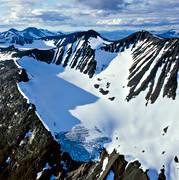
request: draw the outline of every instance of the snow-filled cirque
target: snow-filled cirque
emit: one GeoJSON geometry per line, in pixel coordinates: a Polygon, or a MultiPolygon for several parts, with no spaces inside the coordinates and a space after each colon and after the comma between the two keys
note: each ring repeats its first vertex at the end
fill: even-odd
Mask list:
{"type": "MultiPolygon", "coordinates": [[[[25,56],[16,60],[17,64],[26,70],[29,78],[29,82],[21,82],[17,84],[31,104],[35,104],[37,113],[44,124],[51,132],[54,137],[61,144],[63,151],[68,151],[73,158],[81,161],[96,160],[99,156],[100,151],[104,146],[110,154],[115,148],[120,154],[124,154],[127,160],[131,161],[136,159],[140,161],[144,170],[149,169],[148,176],[152,178],[156,177],[161,168],[165,167],[167,180],[179,179],[179,164],[173,160],[178,154],[179,145],[178,136],[179,123],[178,118],[178,111],[179,103],[178,90],[176,87],[176,97],[172,98],[164,97],[162,93],[166,94],[169,80],[174,73],[178,74],[174,70],[176,69],[178,56],[170,63],[164,56],[170,47],[168,42],[164,42],[158,51],[155,51],[158,47],[145,39],[141,39],[133,46],[133,42],[126,46],[127,42],[123,43],[123,51],[121,46],[119,51],[110,49],[111,42],[103,40],[101,37],[91,37],[87,41],[83,36],[71,44],[66,44],[64,39],[59,40],[53,48],[54,52],[53,63],[48,63],[36,60],[35,55],[31,57],[25,56]],[[83,73],[89,69],[90,60],[94,58],[96,61],[96,72],[89,78],[90,73],[83,73]],[[156,70],[156,64],[159,63],[161,55],[163,64],[168,61],[168,64],[162,65],[156,70]],[[80,62],[87,62],[85,67],[79,71],[80,62]],[[87,53],[80,53],[82,48],[91,48],[87,53]],[[161,75],[168,66],[168,69],[163,80],[161,75]],[[139,48],[143,50],[143,55],[135,52],[139,48]],[[55,63],[59,60],[57,56],[62,58],[60,66],[55,63]],[[158,93],[160,78],[161,80],[161,92],[158,93]],[[89,53],[91,58],[86,60],[89,53]],[[135,85],[137,76],[138,83],[135,85]],[[66,58],[69,58],[68,64],[66,58]],[[87,45],[83,44],[88,41],[87,45]],[[142,61],[142,56],[145,61],[142,61]],[[141,77],[138,76],[141,72],[141,77]],[[154,75],[150,77],[153,72],[154,75]]],[[[117,44],[112,48],[117,49],[117,44]]],[[[43,47],[48,50],[51,47],[43,47]]]]}

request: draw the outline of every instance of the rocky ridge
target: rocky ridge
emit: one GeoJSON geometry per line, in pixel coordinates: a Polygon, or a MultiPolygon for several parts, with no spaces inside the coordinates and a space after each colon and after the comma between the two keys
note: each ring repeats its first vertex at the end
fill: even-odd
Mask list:
{"type": "MultiPolygon", "coordinates": [[[[104,39],[101,40],[103,45],[97,49],[93,49],[90,44],[90,38],[102,38],[99,34],[94,31],[90,30],[91,31],[76,33],[69,36],[67,35],[60,37],[60,39],[56,40],[56,46],[58,47],[50,50],[44,50],[34,49],[25,51],[21,51],[13,49],[14,52],[13,57],[31,56],[38,60],[47,62],[62,66],[63,68],[68,67],[75,69],[85,74],[88,74],[90,78],[96,73],[97,69],[98,59],[96,59],[96,51],[100,50],[115,53],[123,52],[126,49],[131,48],[132,53],[133,57],[133,63],[129,70],[129,74],[128,79],[129,81],[127,86],[130,88],[130,92],[125,99],[129,100],[135,97],[143,91],[148,91],[146,98],[146,105],[149,102],[154,103],[158,97],[161,92],[164,98],[166,96],[175,100],[177,85],[177,75],[179,67],[178,65],[179,51],[179,39],[175,38],[171,39],[160,39],[154,36],[147,31],[143,31],[135,33],[121,40],[117,41],[108,41],[104,39]],[[136,47],[140,42],[140,46],[136,47]]],[[[102,69],[104,67],[99,67],[102,69]]]]}

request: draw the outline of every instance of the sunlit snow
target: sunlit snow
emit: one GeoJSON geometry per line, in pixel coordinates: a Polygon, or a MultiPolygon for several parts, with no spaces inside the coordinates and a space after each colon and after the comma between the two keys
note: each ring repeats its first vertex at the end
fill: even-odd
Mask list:
{"type": "MultiPolygon", "coordinates": [[[[71,130],[74,127],[79,124],[87,129],[90,129],[85,138],[85,142],[89,142],[97,138],[91,130],[97,128],[104,135],[113,141],[104,145],[110,154],[115,147],[120,154],[124,154],[127,160],[132,160],[137,159],[141,162],[143,169],[150,169],[149,174],[159,172],[163,165],[166,167],[166,172],[167,178],[172,180],[179,179],[179,173],[177,165],[174,161],[174,157],[178,155],[179,144],[178,137],[178,131],[179,127],[178,114],[179,100],[178,95],[174,101],[160,96],[154,104],[145,106],[145,98],[146,92],[142,92],[135,98],[128,102],[125,100],[129,90],[127,86],[129,71],[128,71],[133,61],[130,48],[121,53],[113,55],[111,62],[107,62],[107,67],[102,71],[97,73],[93,78],[89,79],[88,76],[69,68],[64,69],[60,66],[39,62],[32,58],[26,57],[18,60],[19,65],[26,69],[28,73],[32,77],[28,83],[18,83],[21,89],[29,99],[30,103],[35,103],[37,110],[40,117],[45,123],[53,134],[71,130]],[[102,95],[99,90],[94,88],[94,84],[99,84],[102,88],[106,90],[106,83],[110,83],[109,92],[106,96],[102,95]],[[168,132],[163,135],[163,129],[168,126],[168,132]],[[115,97],[114,101],[109,100],[110,97],[115,97]]],[[[100,43],[95,45],[99,46],[100,43]]]]}

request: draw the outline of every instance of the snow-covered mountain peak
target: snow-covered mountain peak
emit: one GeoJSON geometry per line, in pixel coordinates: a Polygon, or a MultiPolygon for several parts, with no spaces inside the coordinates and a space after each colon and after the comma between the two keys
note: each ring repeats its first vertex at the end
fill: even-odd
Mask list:
{"type": "Polygon", "coordinates": [[[63,34],[61,33],[57,33],[49,31],[44,29],[40,29],[33,27],[29,27],[21,31],[19,31],[17,30],[12,28],[7,31],[0,33],[0,42],[6,44],[20,44],[18,45],[31,44],[34,40],[38,40],[43,38],[50,37],[59,36],[63,34]]]}
{"type": "Polygon", "coordinates": [[[57,33],[49,31],[45,29],[40,29],[33,27],[29,27],[27,28],[22,31],[21,30],[21,34],[25,37],[29,39],[37,39],[46,37],[51,36],[58,36],[63,34],[61,33],[57,33]]]}
{"type": "Polygon", "coordinates": [[[13,28],[9,29],[8,31],[14,32],[15,33],[19,31],[13,28]]]}

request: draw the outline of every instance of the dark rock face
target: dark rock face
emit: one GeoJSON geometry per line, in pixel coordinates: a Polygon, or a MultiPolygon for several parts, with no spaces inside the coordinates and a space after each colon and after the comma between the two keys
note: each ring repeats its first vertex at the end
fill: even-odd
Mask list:
{"type": "Polygon", "coordinates": [[[110,155],[104,150],[101,155],[100,161],[95,163],[93,162],[85,163],[81,165],[78,169],[74,171],[69,173],[67,177],[64,179],[68,180],[75,179],[82,180],[86,179],[91,180],[97,179],[98,180],[102,180],[106,179],[110,171],[113,171],[114,175],[114,180],[149,180],[146,174],[140,168],[140,163],[137,161],[127,164],[129,163],[125,160],[123,155],[120,155],[114,151],[110,155]],[[103,163],[106,158],[108,159],[108,161],[104,170],[102,170],[103,164],[103,163]]]}
{"type": "Polygon", "coordinates": [[[99,92],[103,94],[103,95],[107,95],[109,92],[109,90],[105,90],[101,88],[100,87],[99,92]]]}
{"type": "Polygon", "coordinates": [[[45,62],[49,64],[50,64],[54,56],[54,51],[53,49],[49,50],[43,50],[35,49],[31,49],[33,50],[29,50],[21,51],[17,50],[16,53],[13,54],[12,57],[21,58],[25,56],[27,56],[35,58],[37,60],[45,62]]]}
{"type": "Polygon", "coordinates": [[[99,88],[99,84],[94,84],[94,86],[97,90],[99,88]]]}
{"type": "Polygon", "coordinates": [[[150,88],[149,89],[146,98],[147,101],[151,100],[151,103],[154,103],[158,97],[160,93],[163,93],[163,97],[167,96],[168,97],[174,99],[175,99],[177,86],[177,76],[179,68],[178,60],[179,50],[179,39],[163,40],[156,39],[152,41],[151,40],[147,43],[144,43],[138,48],[135,50],[133,54],[134,58],[134,62],[135,62],[130,69],[129,81],[128,86],[131,87],[130,92],[127,98],[129,100],[133,97],[137,95],[142,91],[144,91],[148,86],[150,88]],[[142,82],[140,87],[136,88],[139,82],[145,74],[149,69],[150,67],[150,73],[143,82],[142,82]],[[148,43],[151,43],[150,47],[149,45],[148,47],[148,43]],[[159,73],[159,76],[157,76],[157,73],[159,73]],[[151,84],[150,87],[149,86],[149,82],[151,84]],[[152,68],[152,64],[154,64],[153,66],[152,68]],[[155,58],[158,57],[157,59],[155,58]],[[140,71],[138,70],[141,69],[140,71]]]}
{"type": "Polygon", "coordinates": [[[19,81],[18,79],[19,82],[23,81],[24,82],[28,82],[29,80],[28,76],[25,70],[26,69],[22,69],[20,73],[19,74],[19,81]]]}
{"type": "Polygon", "coordinates": [[[179,163],[178,157],[176,156],[175,155],[174,161],[177,163],[179,163]]]}
{"type": "MultiPolygon", "coordinates": [[[[0,62],[0,128],[0,132],[1,136],[0,141],[0,179],[4,180],[5,179],[15,180],[18,179],[26,179],[30,180],[36,179],[37,173],[41,171],[46,165],[48,162],[50,169],[44,170],[40,179],[50,179],[52,174],[57,175],[60,171],[63,177],[66,172],[61,163],[61,159],[65,158],[67,165],[70,164],[70,170],[71,168],[72,165],[74,170],[76,168],[80,165],[71,159],[66,157],[70,155],[66,154],[66,155],[60,151],[60,146],[52,137],[50,132],[46,130],[42,123],[37,116],[35,112],[35,106],[31,104],[27,104],[26,100],[23,97],[18,90],[17,85],[18,80],[24,80],[24,75],[22,79],[22,72],[19,76],[19,71],[13,61],[9,60],[9,61],[0,62]]],[[[24,74],[26,74],[24,69],[24,74]]]]}
{"type": "Polygon", "coordinates": [[[108,100],[114,101],[115,97],[111,97],[107,99],[110,99],[108,100]]]}
{"type": "Polygon", "coordinates": [[[17,49],[16,49],[13,45],[8,47],[2,48],[1,46],[0,51],[2,54],[3,54],[11,52],[17,52],[19,50],[17,49]]]}
{"type": "Polygon", "coordinates": [[[159,174],[158,180],[166,180],[165,171],[164,169],[161,169],[161,172],[159,174]]]}
{"type": "Polygon", "coordinates": [[[139,168],[141,165],[138,161],[135,161],[133,162],[128,165],[121,178],[123,180],[148,180],[148,178],[146,174],[139,168]]]}

